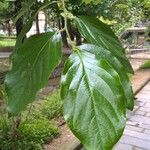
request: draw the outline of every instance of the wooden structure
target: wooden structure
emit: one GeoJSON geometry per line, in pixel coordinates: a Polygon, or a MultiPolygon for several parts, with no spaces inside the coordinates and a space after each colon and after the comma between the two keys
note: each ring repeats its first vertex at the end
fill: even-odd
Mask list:
{"type": "Polygon", "coordinates": [[[125,48],[129,51],[145,51],[149,50],[145,47],[146,35],[145,37],[146,27],[133,27],[135,28],[130,28],[125,31],[121,36],[120,38],[125,48]]]}

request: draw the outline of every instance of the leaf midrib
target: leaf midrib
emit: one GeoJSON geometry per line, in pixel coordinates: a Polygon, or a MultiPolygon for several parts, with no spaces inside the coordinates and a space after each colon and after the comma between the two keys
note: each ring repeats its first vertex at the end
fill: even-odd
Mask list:
{"type": "MultiPolygon", "coordinates": [[[[81,63],[83,67],[83,71],[85,75],[84,74],[85,80],[88,82],[86,83],[89,83],[88,76],[86,72],[86,70],[84,66],[84,63],[80,54],[81,53],[77,51],[77,54],[79,58],[81,61],[81,63]]],[[[91,96],[94,109],[95,114],[97,114],[96,108],[94,107],[96,107],[94,103],[94,99],[93,92],[92,92],[90,87],[89,84],[87,84],[87,87],[89,92],[91,96]]],[[[98,128],[101,129],[101,127],[100,127],[96,116],[94,114],[98,128]]],[[[112,143],[113,143],[111,137],[108,132],[107,132],[110,137],[112,143]]],[[[117,133],[113,125],[112,125],[114,129],[115,133],[117,133]]],[[[110,120],[111,124],[113,124],[109,118],[108,119],[110,120]]],[[[104,114],[106,115],[105,112],[104,114]]],[[[107,129],[105,126],[104,127],[107,129]]],[[[116,135],[117,137],[117,134],[116,135]]],[[[102,142],[102,141],[101,140],[101,142],[102,142]]]]}
{"type": "MultiPolygon", "coordinates": [[[[101,31],[98,32],[101,33],[102,36],[100,37],[101,41],[103,44],[104,46],[105,44],[105,49],[108,49],[108,46],[107,47],[106,42],[110,44],[108,41],[104,39],[103,40],[103,36],[108,38],[109,39],[113,40],[114,43],[117,44],[115,41],[115,39],[111,37],[111,38],[106,34],[105,34],[101,31]]],[[[80,21],[82,24],[82,26],[84,26],[88,32],[89,32],[91,36],[96,42],[97,46],[99,46],[99,42],[95,39],[93,35],[84,23],[82,19],[80,19],[80,21]]],[[[119,55],[118,56],[124,59],[125,58],[121,55],[123,55],[123,51],[118,51],[119,55]]],[[[93,25],[92,27],[96,30],[97,30],[93,25]]],[[[113,46],[113,49],[115,49],[114,46],[115,45],[110,45],[112,46],[113,46]]],[[[91,26],[90,23],[89,26],[91,26]]],[[[109,44],[109,48],[110,46],[109,44]]],[[[119,49],[120,49],[120,48],[119,47],[119,49]]]]}
{"type": "Polygon", "coordinates": [[[39,51],[35,60],[33,63],[31,70],[31,74],[32,72],[32,71],[35,65],[38,60],[40,55],[44,49],[44,48],[47,44],[52,38],[55,34],[55,32],[46,42],[42,47],[40,51],[39,51]]]}

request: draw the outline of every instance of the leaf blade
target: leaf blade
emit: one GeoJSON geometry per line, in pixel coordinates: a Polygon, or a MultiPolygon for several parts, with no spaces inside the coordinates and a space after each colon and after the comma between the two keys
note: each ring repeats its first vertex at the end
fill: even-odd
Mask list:
{"type": "Polygon", "coordinates": [[[124,68],[117,58],[116,57],[112,55],[112,53],[108,51],[101,47],[95,45],[89,44],[85,44],[81,46],[80,45],[80,49],[81,49],[96,55],[98,59],[105,59],[110,66],[115,69],[115,70],[118,74],[120,78],[121,84],[122,82],[122,87],[124,91],[125,97],[127,104],[127,109],[133,110],[134,104],[134,99],[132,87],[131,83],[127,74],[126,73],[125,69],[124,68]]]}
{"type": "Polygon", "coordinates": [[[64,73],[62,77],[61,84],[61,96],[64,101],[64,113],[65,119],[73,133],[78,137],[87,150],[94,149],[94,150],[105,149],[109,149],[113,147],[113,146],[119,139],[122,134],[125,124],[125,113],[126,109],[125,102],[123,98],[123,93],[120,81],[118,75],[111,66],[109,66],[107,62],[103,59],[100,60],[96,58],[94,54],[87,52],[85,50],[78,48],[81,50],[71,55],[65,66],[64,73]]]}
{"type": "Polygon", "coordinates": [[[81,17],[76,17],[75,20],[79,30],[82,35],[89,43],[97,45],[104,48],[109,51],[111,51],[114,56],[116,56],[126,69],[126,71],[130,73],[134,73],[133,69],[132,69],[131,65],[128,60],[125,56],[124,54],[125,50],[122,47],[118,39],[109,27],[109,26],[103,23],[97,19],[92,17],[86,16],[79,16],[81,17]]]}
{"type": "Polygon", "coordinates": [[[18,114],[20,112],[25,109],[28,103],[32,102],[35,98],[37,91],[42,88],[48,83],[48,79],[51,73],[56,66],[60,63],[61,57],[61,38],[59,33],[51,32],[32,36],[24,42],[24,43],[19,49],[19,50],[14,53],[12,57],[13,61],[13,65],[11,70],[7,75],[5,80],[7,95],[8,93],[8,112],[14,115],[18,114]]]}

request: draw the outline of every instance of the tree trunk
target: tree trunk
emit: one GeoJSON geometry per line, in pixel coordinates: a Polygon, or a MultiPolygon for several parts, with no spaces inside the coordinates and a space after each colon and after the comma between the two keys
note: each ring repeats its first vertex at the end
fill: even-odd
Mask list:
{"type": "MultiPolygon", "coordinates": [[[[61,33],[63,45],[65,47],[69,47],[67,39],[67,36],[66,31],[65,31],[61,32],[61,33]]],[[[63,17],[62,16],[60,20],[61,22],[61,29],[63,29],[65,25],[65,22],[63,17]]]]}
{"type": "Polygon", "coordinates": [[[39,14],[37,14],[36,19],[36,34],[40,34],[39,23],[39,14]]]}
{"type": "Polygon", "coordinates": [[[69,19],[67,23],[68,24],[68,28],[71,40],[74,41],[74,37],[75,37],[74,33],[74,29],[72,25],[71,26],[71,21],[69,19]]]}
{"type": "MultiPolygon", "coordinates": [[[[12,129],[11,134],[12,134],[11,136],[13,143],[11,146],[12,148],[10,149],[14,150],[16,149],[16,145],[18,138],[18,128],[21,122],[20,116],[16,116],[18,117],[14,117],[13,120],[12,129]]],[[[22,17],[18,19],[15,25],[16,29],[16,35],[18,36],[20,33],[23,27],[23,19],[22,17]]],[[[22,8],[21,1],[22,0],[16,0],[15,2],[14,0],[15,11],[16,15],[21,8],[22,8]]]]}
{"type": "Polygon", "coordinates": [[[14,117],[13,119],[11,131],[11,137],[13,142],[11,146],[11,148],[12,150],[16,150],[16,145],[18,138],[18,130],[21,120],[20,116],[16,116],[18,117],[14,117]]]}
{"type": "Polygon", "coordinates": [[[47,30],[48,20],[47,11],[46,10],[44,11],[45,17],[45,25],[44,26],[46,32],[47,30]]]}
{"type": "Polygon", "coordinates": [[[11,34],[11,28],[9,20],[7,23],[7,28],[8,36],[12,35],[11,34]]]}
{"type": "Polygon", "coordinates": [[[82,44],[81,35],[77,30],[76,35],[76,45],[81,45],[82,44]]]}
{"type": "MultiPolygon", "coordinates": [[[[15,25],[16,27],[16,35],[18,36],[20,33],[22,29],[23,25],[23,18],[22,17],[18,19],[15,25]]],[[[15,8],[15,13],[17,14],[20,9],[22,8],[21,1],[22,0],[17,0],[14,2],[15,8]]]]}

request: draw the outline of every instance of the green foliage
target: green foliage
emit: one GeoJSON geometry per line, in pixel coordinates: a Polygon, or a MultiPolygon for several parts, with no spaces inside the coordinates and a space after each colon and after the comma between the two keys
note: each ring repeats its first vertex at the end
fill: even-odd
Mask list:
{"type": "Polygon", "coordinates": [[[146,41],[149,42],[150,42],[150,23],[147,24],[146,35],[146,41]]]}
{"type": "Polygon", "coordinates": [[[91,2],[95,4],[95,5],[101,2],[101,0],[83,0],[81,1],[87,3],[85,4],[91,3],[91,2]]]}
{"type": "Polygon", "coordinates": [[[150,17],[150,0],[140,0],[141,2],[142,9],[145,21],[146,19],[147,21],[150,17]]]}
{"type": "Polygon", "coordinates": [[[35,121],[35,119],[31,121],[24,122],[20,125],[19,129],[21,133],[21,135],[23,135],[27,141],[34,141],[39,144],[41,145],[53,138],[55,135],[56,134],[58,133],[58,129],[51,124],[47,119],[43,118],[44,119],[36,119],[35,121]]]}
{"type": "Polygon", "coordinates": [[[24,6],[23,4],[24,7],[21,8],[13,21],[16,22],[17,22],[18,19],[24,15],[29,11],[33,11],[31,9],[31,7],[35,4],[36,0],[31,0],[33,1],[28,1],[24,2],[24,6]]]}
{"type": "Polygon", "coordinates": [[[39,119],[40,117],[41,119],[45,118],[49,120],[62,116],[62,103],[63,103],[60,97],[60,92],[61,91],[57,90],[55,91],[44,99],[44,100],[39,102],[35,102],[32,106],[28,107],[28,110],[28,111],[27,111],[25,111],[24,116],[26,116],[27,114],[27,120],[39,119]],[[30,112],[29,116],[27,113],[28,113],[28,112],[29,110],[30,112]]]}
{"type": "Polygon", "coordinates": [[[150,60],[147,61],[139,67],[141,68],[139,69],[150,69],[150,60]]]}
{"type": "Polygon", "coordinates": [[[0,10],[7,9],[8,7],[8,2],[7,2],[3,0],[1,0],[0,3],[0,10]]]}
{"type": "Polygon", "coordinates": [[[91,17],[83,16],[75,19],[79,30],[82,35],[90,44],[83,45],[78,47],[74,48],[74,53],[70,56],[65,65],[64,71],[61,82],[61,96],[64,101],[64,116],[67,123],[72,131],[80,140],[86,149],[91,150],[107,149],[111,149],[116,142],[118,141],[122,134],[125,126],[126,114],[126,107],[132,110],[134,105],[133,95],[130,82],[127,73],[133,73],[132,67],[131,67],[129,62],[125,56],[124,51],[118,39],[107,25],[104,24],[97,19],[91,17]]]}
{"type": "MultiPolygon", "coordinates": [[[[57,133],[58,135],[58,129],[52,124],[47,120],[46,119],[36,120],[38,119],[30,121],[21,123],[17,131],[17,140],[15,140],[12,138],[11,127],[11,122],[7,128],[3,126],[4,127],[0,127],[0,144],[1,150],[8,150],[12,149],[13,144],[16,150],[42,150],[43,148],[43,144],[47,142],[53,138],[57,133]]],[[[10,120],[8,121],[10,122],[10,120]]]]}
{"type": "MultiPolygon", "coordinates": [[[[101,2],[96,5],[92,3],[77,3],[72,1],[74,0],[70,0],[70,1],[72,4],[72,9],[68,9],[74,14],[77,16],[82,15],[92,16],[97,17],[102,17],[105,19],[109,19],[114,24],[111,24],[112,29],[119,35],[125,30],[130,27],[135,25],[135,23],[139,20],[140,20],[143,15],[142,8],[141,4],[139,0],[101,0],[99,1],[101,2]]],[[[144,11],[144,8],[143,9],[144,11]]]]}
{"type": "Polygon", "coordinates": [[[61,92],[57,91],[52,94],[53,95],[48,96],[44,102],[39,110],[41,111],[42,115],[47,117],[49,119],[53,119],[54,117],[58,118],[56,117],[62,116],[62,103],[63,103],[60,97],[60,93],[61,92]]]}
{"type": "Polygon", "coordinates": [[[96,51],[93,51],[97,49],[93,46],[93,49],[83,45],[76,52],[71,55],[65,66],[64,73],[62,77],[62,99],[64,99],[64,115],[67,122],[70,128],[73,132],[80,140],[86,149],[90,150],[111,149],[121,136],[123,131],[126,118],[125,112],[126,108],[126,103],[123,95],[123,91],[119,76],[112,67],[108,64],[106,60],[100,58],[96,51]],[[72,75],[75,74],[75,76],[72,75]]]}
{"type": "Polygon", "coordinates": [[[1,150],[10,150],[13,144],[15,144],[16,148],[16,150],[42,150],[43,148],[43,144],[47,143],[48,142],[56,136],[59,132],[58,128],[56,126],[50,119],[55,118],[53,117],[58,117],[63,114],[62,113],[62,102],[60,98],[60,94],[59,91],[55,91],[49,96],[44,100],[40,102],[41,103],[37,102],[31,107],[31,111],[30,109],[25,111],[22,115],[22,121],[18,129],[17,128],[18,133],[18,137],[16,141],[13,141],[12,137],[11,136],[11,130],[12,122],[11,118],[6,120],[0,115],[0,144],[1,150]],[[31,112],[29,114],[28,110],[29,111],[31,112]]]}
{"type": "Polygon", "coordinates": [[[47,84],[49,77],[50,74],[56,66],[60,63],[61,55],[61,45],[60,34],[53,32],[49,32],[47,33],[42,34],[38,35],[35,35],[26,40],[24,44],[14,52],[13,57],[12,55],[13,61],[13,67],[11,71],[7,74],[5,82],[6,84],[6,88],[8,95],[8,112],[12,114],[17,114],[22,110],[26,108],[27,104],[33,101],[38,90],[42,88],[47,84]]]}
{"type": "Polygon", "coordinates": [[[5,38],[0,38],[0,47],[14,47],[15,45],[16,40],[15,39],[5,38]]]}
{"type": "Polygon", "coordinates": [[[76,18],[77,24],[80,32],[87,41],[93,44],[95,44],[106,49],[107,50],[111,51],[112,54],[118,58],[120,62],[122,62],[123,66],[126,68],[129,73],[133,73],[132,67],[127,59],[124,55],[124,50],[119,42],[118,38],[115,35],[109,27],[105,24],[101,22],[97,19],[91,17],[83,16],[79,18],[76,18]]]}
{"type": "Polygon", "coordinates": [[[90,4],[94,4],[95,5],[101,3],[101,0],[69,0],[71,3],[76,4],[83,4],[81,3],[90,4]]]}
{"type": "Polygon", "coordinates": [[[132,110],[134,105],[133,100],[133,94],[131,86],[131,84],[126,73],[128,72],[131,73],[133,72],[132,68],[128,61],[123,52],[124,50],[119,42],[117,38],[112,32],[109,27],[104,24],[101,22],[99,20],[88,17],[79,17],[81,18],[76,18],[78,25],[78,27],[81,33],[87,40],[89,42],[93,44],[95,44],[99,46],[99,49],[97,49],[97,53],[104,59],[105,59],[109,62],[111,66],[113,66],[120,76],[122,83],[122,87],[123,87],[126,98],[127,104],[127,108],[132,110]],[[115,61],[115,65],[114,63],[115,61]]]}
{"type": "Polygon", "coordinates": [[[14,15],[14,11],[15,13],[14,8],[14,7],[13,3],[9,3],[11,2],[5,0],[1,0],[0,3],[0,27],[1,25],[5,28],[6,25],[7,27],[7,23],[11,20],[14,15]]]}
{"type": "MultiPolygon", "coordinates": [[[[73,52],[66,62],[61,81],[61,97],[64,103],[64,117],[69,126],[72,131],[82,143],[87,150],[112,149],[121,136],[125,127],[126,115],[126,108],[132,110],[134,105],[132,88],[128,77],[128,73],[133,73],[133,70],[128,60],[125,55],[125,51],[122,47],[117,37],[110,28],[109,26],[103,23],[94,17],[84,16],[72,17],[72,18],[79,31],[88,43],[77,47],[70,41],[70,47],[72,48],[73,52]]],[[[8,112],[12,115],[16,115],[26,108],[27,105],[34,100],[37,92],[47,84],[50,74],[59,63],[61,59],[61,40],[59,31],[57,32],[50,32],[32,36],[21,43],[22,41],[18,43],[12,57],[12,69],[8,74],[5,81],[8,97],[8,112]]],[[[55,106],[53,101],[43,103],[38,111],[33,111],[26,121],[22,123],[20,127],[21,133],[23,135],[28,139],[33,139],[36,141],[43,143],[40,139],[40,135],[45,141],[49,135],[51,137],[47,130],[49,129],[47,118],[53,118],[54,115],[58,116],[61,114],[62,104],[58,96],[55,97],[58,101],[55,106]],[[48,104],[51,110],[55,110],[50,112],[48,110],[48,104]],[[33,135],[29,135],[27,135],[33,131],[33,135]],[[43,122],[40,121],[43,117],[43,122]]],[[[63,7],[60,6],[59,14],[63,10],[62,17],[64,17],[65,27],[69,40],[71,41],[69,34],[67,23],[68,16],[66,15],[71,13],[66,10],[64,0],[62,0],[63,7]]],[[[30,21],[27,27],[20,36],[19,38],[23,39],[30,26],[30,21]]],[[[119,9],[123,8],[128,9],[125,5],[119,5],[117,2],[119,9]]],[[[82,2],[90,3],[91,1],[84,1],[82,2]]],[[[52,129],[52,133],[56,129],[52,129]]]]}
{"type": "Polygon", "coordinates": [[[17,40],[15,46],[15,50],[16,50],[22,45],[23,41],[25,38],[27,33],[28,33],[32,26],[33,22],[33,18],[31,17],[24,25],[22,28],[22,29],[19,35],[18,34],[17,40]]]}
{"type": "Polygon", "coordinates": [[[149,42],[150,42],[150,38],[147,38],[146,41],[149,42]]]}

